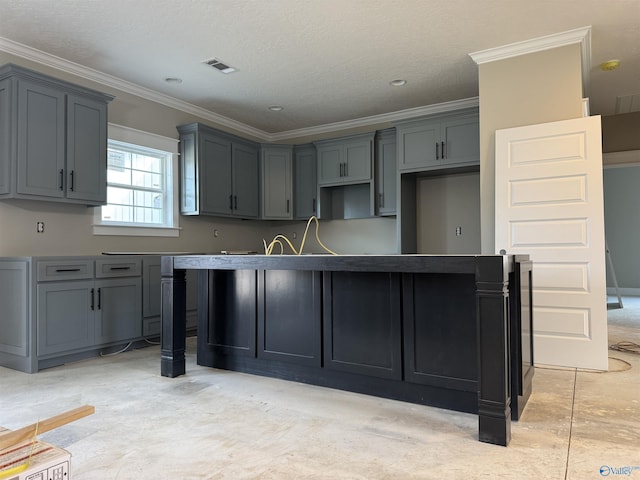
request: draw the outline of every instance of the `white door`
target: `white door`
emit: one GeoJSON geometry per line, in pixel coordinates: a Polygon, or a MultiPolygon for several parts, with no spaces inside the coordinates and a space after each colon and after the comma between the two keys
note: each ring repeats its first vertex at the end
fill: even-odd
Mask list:
{"type": "Polygon", "coordinates": [[[510,254],[529,254],[533,261],[534,362],[542,364],[602,370],[608,369],[607,338],[606,283],[602,173],[601,124],[598,116],[496,131],[496,173],[495,198],[496,252],[503,250],[510,254]]]}

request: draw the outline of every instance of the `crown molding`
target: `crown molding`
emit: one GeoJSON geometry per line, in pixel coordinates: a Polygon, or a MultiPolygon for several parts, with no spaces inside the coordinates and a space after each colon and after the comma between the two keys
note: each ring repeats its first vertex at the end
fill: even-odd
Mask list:
{"type": "Polygon", "coordinates": [[[580,44],[581,51],[582,65],[583,97],[587,97],[590,83],[589,73],[591,69],[591,26],[587,26],[559,33],[519,42],[503,46],[470,53],[469,55],[474,61],[478,65],[500,60],[574,44],[580,44]]]}
{"type": "Polygon", "coordinates": [[[377,125],[396,122],[434,114],[443,113],[469,108],[479,107],[479,97],[472,97],[466,99],[458,100],[397,111],[340,122],[299,129],[280,132],[269,135],[270,141],[281,141],[291,139],[328,133],[373,125],[377,125]]]}
{"type": "Polygon", "coordinates": [[[225,127],[267,143],[280,142],[292,139],[393,122],[466,108],[479,106],[478,97],[413,108],[345,121],[298,129],[272,133],[258,129],[203,108],[105,73],[70,61],[28,46],[0,37],[0,50],[36,63],[53,68],[96,83],[161,104],[210,121],[216,125],[225,127]]]}

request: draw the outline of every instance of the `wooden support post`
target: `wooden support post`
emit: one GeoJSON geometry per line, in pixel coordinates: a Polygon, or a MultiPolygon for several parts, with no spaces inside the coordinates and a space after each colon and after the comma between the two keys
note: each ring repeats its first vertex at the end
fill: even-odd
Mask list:
{"type": "Polygon", "coordinates": [[[510,390],[508,292],[508,276],[511,257],[477,257],[476,282],[477,317],[478,325],[478,366],[479,393],[478,404],[479,426],[479,440],[483,442],[507,446],[511,437],[511,407],[510,390]]]}

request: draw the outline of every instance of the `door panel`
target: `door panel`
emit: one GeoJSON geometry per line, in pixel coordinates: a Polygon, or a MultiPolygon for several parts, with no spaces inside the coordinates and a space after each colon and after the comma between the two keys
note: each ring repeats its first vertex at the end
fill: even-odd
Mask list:
{"type": "Polygon", "coordinates": [[[536,363],[603,370],[608,368],[607,344],[605,259],[600,116],[584,118],[496,131],[496,251],[529,254],[533,260],[534,350],[536,363]]]}

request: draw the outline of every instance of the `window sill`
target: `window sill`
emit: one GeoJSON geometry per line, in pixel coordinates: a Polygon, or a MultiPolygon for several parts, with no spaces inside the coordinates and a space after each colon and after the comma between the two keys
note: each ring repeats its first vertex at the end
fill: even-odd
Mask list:
{"type": "Polygon", "coordinates": [[[160,237],[179,237],[180,227],[163,227],[141,226],[108,225],[97,225],[93,224],[93,235],[129,236],[160,237]]]}

